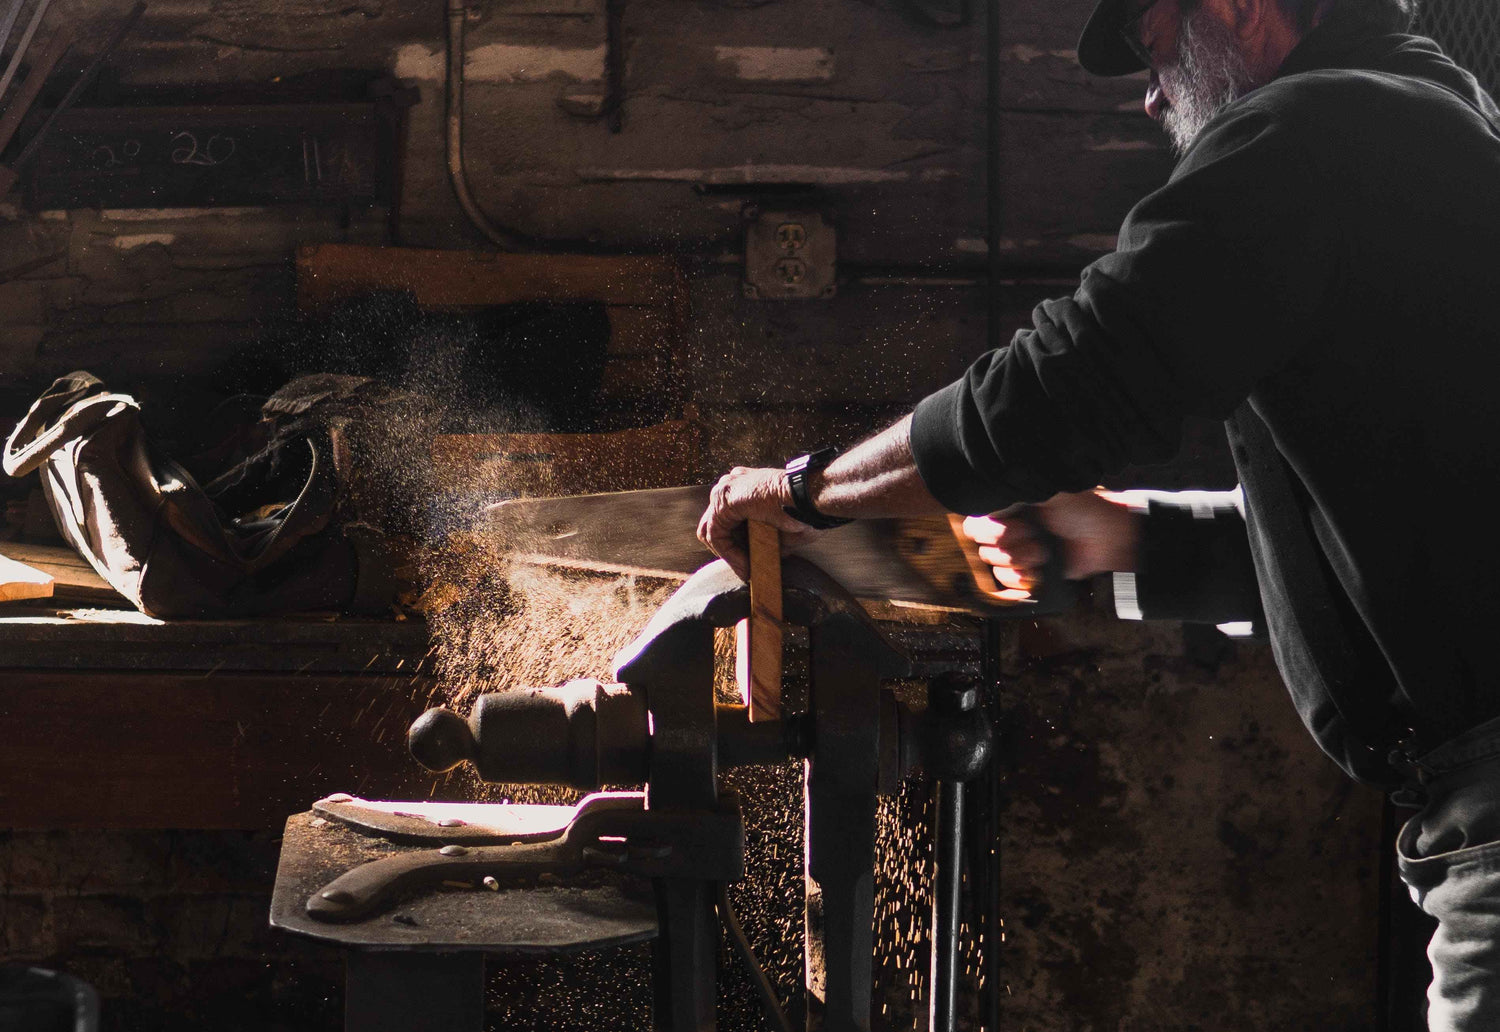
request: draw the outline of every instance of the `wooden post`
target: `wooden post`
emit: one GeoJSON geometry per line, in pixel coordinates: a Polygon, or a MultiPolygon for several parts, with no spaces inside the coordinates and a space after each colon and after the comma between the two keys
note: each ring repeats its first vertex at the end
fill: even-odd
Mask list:
{"type": "Polygon", "coordinates": [[[781,561],[778,530],[768,524],[751,521],[747,524],[750,565],[750,617],[736,626],[736,674],[743,701],[748,708],[750,722],[776,721],[781,718],[782,649],[783,641],[781,561]]]}

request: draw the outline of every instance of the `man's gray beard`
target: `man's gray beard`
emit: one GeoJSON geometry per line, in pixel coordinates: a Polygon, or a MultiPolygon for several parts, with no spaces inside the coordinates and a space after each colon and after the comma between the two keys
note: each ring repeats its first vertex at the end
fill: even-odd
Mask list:
{"type": "Polygon", "coordinates": [[[1227,104],[1248,92],[1253,86],[1252,77],[1230,29],[1200,5],[1182,21],[1178,34],[1176,62],[1159,70],[1158,75],[1170,102],[1163,116],[1163,124],[1178,155],[1185,152],[1205,125],[1227,104]]]}

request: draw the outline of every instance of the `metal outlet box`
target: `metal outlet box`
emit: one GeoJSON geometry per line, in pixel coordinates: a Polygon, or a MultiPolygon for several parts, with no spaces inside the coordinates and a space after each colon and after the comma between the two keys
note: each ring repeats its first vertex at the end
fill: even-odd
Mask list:
{"type": "Polygon", "coordinates": [[[744,287],[745,297],[765,300],[830,298],[836,293],[836,231],[820,214],[803,211],[759,211],[751,215],[747,228],[744,287]]]}

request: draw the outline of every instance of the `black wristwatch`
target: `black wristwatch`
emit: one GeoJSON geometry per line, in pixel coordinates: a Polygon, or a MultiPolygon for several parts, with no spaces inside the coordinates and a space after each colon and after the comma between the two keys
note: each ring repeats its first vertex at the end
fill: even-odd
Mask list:
{"type": "Polygon", "coordinates": [[[819,512],[812,503],[809,492],[809,478],[829,465],[840,454],[837,448],[828,447],[794,458],[785,464],[785,475],[793,501],[792,505],[784,506],[784,511],[797,520],[816,529],[829,529],[851,523],[851,519],[832,516],[819,512]]]}

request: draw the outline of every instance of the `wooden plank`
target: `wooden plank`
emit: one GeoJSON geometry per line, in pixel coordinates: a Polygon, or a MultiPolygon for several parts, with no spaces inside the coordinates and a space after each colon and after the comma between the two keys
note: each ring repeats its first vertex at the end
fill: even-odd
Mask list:
{"type": "Polygon", "coordinates": [[[380,101],[357,103],[298,103],[76,108],[65,111],[41,144],[28,186],[27,203],[34,211],[55,208],[173,208],[296,204],[389,203],[393,139],[380,101]]]}
{"type": "Polygon", "coordinates": [[[10,601],[51,597],[53,591],[54,578],[49,574],[4,556],[0,554],[0,601],[10,601]]]}
{"type": "Polygon", "coordinates": [[[676,409],[681,384],[666,356],[658,354],[644,354],[633,356],[611,356],[604,367],[599,388],[598,401],[601,407],[625,404],[662,409],[676,409]]]}
{"type": "Polygon", "coordinates": [[[0,612],[0,654],[9,663],[31,668],[202,671],[416,673],[430,648],[426,624],[419,620],[398,621],[324,613],[289,614],[251,619],[162,621],[129,609],[72,609],[11,606],[0,612]]]}
{"type": "Polygon", "coordinates": [[[433,778],[405,753],[405,729],[430,703],[431,683],[407,678],[342,676],[228,675],[13,670],[0,670],[0,742],[0,828],[279,828],[287,816],[330,792],[344,791],[370,798],[471,798],[465,777],[433,778]]]}
{"type": "Polygon", "coordinates": [[[671,259],[648,256],[547,255],[454,251],[333,244],[300,247],[297,254],[298,302],[305,309],[373,290],[409,291],[420,306],[442,309],[476,308],[523,301],[596,301],[611,305],[679,305],[680,273],[671,259]]]}
{"type": "Polygon", "coordinates": [[[103,579],[83,557],[70,547],[41,545],[19,542],[0,542],[0,556],[22,563],[52,577],[54,581],[53,598],[59,601],[109,605],[129,605],[128,601],[103,579]]]}
{"type": "Polygon", "coordinates": [[[772,722],[781,718],[783,625],[780,540],[778,531],[771,525],[751,520],[747,525],[748,546],[750,565],[750,617],[737,625],[736,673],[743,701],[748,708],[750,722],[772,722]]]}

